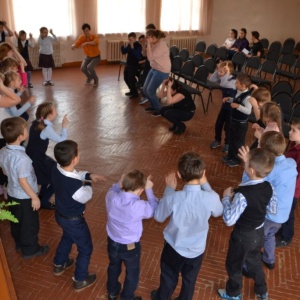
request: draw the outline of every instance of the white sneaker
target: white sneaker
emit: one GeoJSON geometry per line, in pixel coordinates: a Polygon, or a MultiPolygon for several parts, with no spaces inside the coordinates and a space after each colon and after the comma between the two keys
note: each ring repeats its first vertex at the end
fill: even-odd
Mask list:
{"type": "Polygon", "coordinates": [[[149,101],[148,100],[148,99],[144,97],[145,98],[142,98],[139,102],[139,104],[143,104],[149,101]]]}
{"type": "Polygon", "coordinates": [[[46,82],[45,80],[42,84],[43,86],[47,86],[48,84],[47,80],[46,82]]]}

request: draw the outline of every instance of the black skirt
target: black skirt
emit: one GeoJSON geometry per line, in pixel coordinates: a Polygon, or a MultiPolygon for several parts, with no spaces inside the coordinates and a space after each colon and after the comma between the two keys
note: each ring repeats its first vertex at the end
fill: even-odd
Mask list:
{"type": "Polygon", "coordinates": [[[52,54],[49,55],[41,54],[39,56],[39,62],[38,67],[45,68],[53,68],[55,67],[54,62],[52,55],[52,54]]]}

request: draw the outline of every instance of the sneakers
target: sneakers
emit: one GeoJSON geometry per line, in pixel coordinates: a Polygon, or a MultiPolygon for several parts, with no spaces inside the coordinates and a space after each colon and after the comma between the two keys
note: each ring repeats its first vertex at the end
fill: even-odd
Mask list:
{"type": "Polygon", "coordinates": [[[264,294],[256,294],[257,299],[262,300],[267,300],[268,298],[268,292],[264,294]]]}
{"type": "Polygon", "coordinates": [[[229,296],[226,291],[226,289],[218,289],[217,293],[218,293],[219,296],[223,299],[235,300],[239,300],[242,299],[242,295],[241,294],[236,296],[229,296]]]}
{"type": "Polygon", "coordinates": [[[180,135],[180,134],[184,133],[184,132],[186,128],[185,124],[182,123],[180,126],[179,125],[175,131],[174,129],[174,134],[180,135]]]}
{"type": "Polygon", "coordinates": [[[221,146],[221,143],[215,140],[216,141],[213,141],[210,145],[211,148],[214,149],[221,146]]]}
{"type": "Polygon", "coordinates": [[[116,293],[112,294],[109,294],[108,292],[108,300],[116,300],[121,290],[121,284],[122,283],[118,282],[118,291],[116,293]]]}
{"type": "Polygon", "coordinates": [[[47,80],[46,82],[45,80],[42,84],[43,86],[47,86],[48,84],[47,80]]]}
{"type": "Polygon", "coordinates": [[[50,80],[49,82],[48,80],[48,85],[50,86],[54,86],[54,83],[50,80]]]}
{"type": "Polygon", "coordinates": [[[161,116],[160,111],[154,111],[152,114],[153,117],[157,117],[161,116]]]}
{"type": "Polygon", "coordinates": [[[90,85],[91,84],[91,80],[93,79],[87,79],[85,83],[85,85],[90,85]]]}
{"type": "Polygon", "coordinates": [[[279,248],[288,246],[291,242],[291,239],[290,241],[286,241],[282,239],[278,239],[280,240],[276,240],[276,248],[279,248]]]}
{"type": "Polygon", "coordinates": [[[265,266],[270,270],[274,269],[275,267],[275,263],[269,263],[262,261],[265,266]]]}
{"type": "Polygon", "coordinates": [[[226,153],[228,153],[229,149],[229,145],[228,144],[224,144],[222,151],[226,153]]]}
{"type": "Polygon", "coordinates": [[[50,249],[48,245],[42,245],[44,246],[40,246],[40,248],[36,253],[29,255],[23,254],[23,258],[29,259],[30,258],[37,257],[35,256],[40,256],[46,254],[49,250],[50,249]]]}
{"type": "Polygon", "coordinates": [[[240,163],[238,161],[234,160],[230,159],[232,160],[230,160],[226,162],[227,166],[231,167],[235,167],[240,165],[240,163]]]}
{"type": "Polygon", "coordinates": [[[94,81],[93,87],[98,87],[98,81],[94,81]]]}
{"type": "Polygon", "coordinates": [[[144,110],[147,112],[152,112],[156,110],[152,107],[149,107],[144,110]]]}
{"type": "Polygon", "coordinates": [[[174,125],[170,127],[169,126],[169,131],[173,132],[174,131],[178,128],[176,127],[178,126],[174,125]]]}
{"type": "Polygon", "coordinates": [[[74,262],[74,259],[70,259],[70,257],[65,263],[64,265],[55,265],[54,263],[54,275],[58,276],[64,273],[64,271],[72,266],[74,262]]]}
{"type": "Polygon", "coordinates": [[[224,156],[222,159],[223,162],[226,163],[231,160],[228,156],[224,156]]]}
{"type": "Polygon", "coordinates": [[[139,105],[140,103],[141,105],[149,101],[148,100],[148,99],[144,97],[145,98],[143,98],[139,101],[139,105]]]}
{"type": "Polygon", "coordinates": [[[73,276],[74,286],[74,288],[76,292],[77,292],[81,291],[90,286],[94,284],[96,280],[96,274],[89,274],[86,278],[85,280],[81,281],[76,281],[73,276]]]}
{"type": "Polygon", "coordinates": [[[30,83],[28,83],[28,88],[33,88],[33,85],[30,83]]]}

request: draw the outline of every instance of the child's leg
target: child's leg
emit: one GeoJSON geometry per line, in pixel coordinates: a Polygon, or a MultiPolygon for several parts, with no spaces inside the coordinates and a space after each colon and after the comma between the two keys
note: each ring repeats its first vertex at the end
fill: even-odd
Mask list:
{"type": "Polygon", "coordinates": [[[226,119],[226,115],[224,110],[223,107],[222,107],[218,115],[215,125],[215,141],[221,143],[222,137],[222,133],[224,124],[226,119]]]}
{"type": "Polygon", "coordinates": [[[133,96],[137,96],[138,94],[138,92],[136,86],[136,78],[135,76],[137,68],[132,66],[126,66],[124,72],[124,79],[127,85],[130,90],[130,91],[133,96]]]}
{"type": "Polygon", "coordinates": [[[26,74],[27,72],[27,79],[29,85],[31,82],[31,75],[32,75],[31,71],[27,71],[26,74]]]}
{"type": "Polygon", "coordinates": [[[297,202],[297,198],[294,198],[293,201],[289,217],[288,221],[282,224],[281,236],[281,240],[290,243],[294,235],[294,213],[296,206],[297,202]]]}
{"type": "Polygon", "coordinates": [[[44,78],[44,82],[45,80],[47,83],[48,79],[48,73],[47,69],[49,68],[42,68],[42,73],[44,78]]]}
{"type": "Polygon", "coordinates": [[[81,70],[85,75],[87,78],[87,82],[89,83],[92,79],[92,77],[88,70],[88,65],[91,61],[92,59],[89,57],[85,57],[83,61],[82,62],[81,66],[81,70]]]}
{"type": "Polygon", "coordinates": [[[47,76],[48,80],[46,81],[51,81],[52,77],[52,68],[47,68],[47,76]]]}
{"type": "Polygon", "coordinates": [[[90,76],[94,81],[94,83],[98,83],[98,77],[95,71],[95,67],[97,66],[100,61],[100,56],[96,56],[98,57],[91,58],[91,59],[87,66],[87,70],[90,76]]]}
{"type": "Polygon", "coordinates": [[[225,124],[224,128],[225,134],[225,144],[229,145],[230,135],[230,128],[231,116],[231,112],[230,110],[226,110],[225,113],[225,124]]]}
{"type": "Polygon", "coordinates": [[[266,263],[270,264],[274,264],[275,262],[275,246],[276,244],[275,239],[275,235],[282,225],[271,221],[267,219],[265,219],[264,230],[264,246],[263,261],[266,263]]]}

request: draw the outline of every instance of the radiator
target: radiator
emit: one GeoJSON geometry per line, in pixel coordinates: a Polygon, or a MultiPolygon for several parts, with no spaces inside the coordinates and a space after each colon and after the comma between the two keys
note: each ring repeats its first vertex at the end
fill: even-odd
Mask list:
{"type": "MultiPolygon", "coordinates": [[[[29,49],[29,54],[30,60],[34,69],[36,69],[38,68],[39,56],[39,47],[37,44],[34,48],[28,47],[29,49]]],[[[53,51],[54,49],[53,56],[55,67],[60,67],[62,66],[61,62],[60,47],[60,43],[54,43],[53,46],[53,51]]]]}
{"type": "Polygon", "coordinates": [[[184,48],[187,48],[189,52],[190,53],[194,53],[195,49],[196,41],[196,37],[170,37],[170,46],[176,45],[178,48],[180,50],[184,48]]]}
{"type": "Polygon", "coordinates": [[[128,42],[128,40],[108,40],[107,43],[107,61],[110,62],[118,61],[127,59],[125,54],[124,56],[121,52],[120,47],[120,42],[122,41],[124,42],[124,46],[126,46],[128,42]]]}

